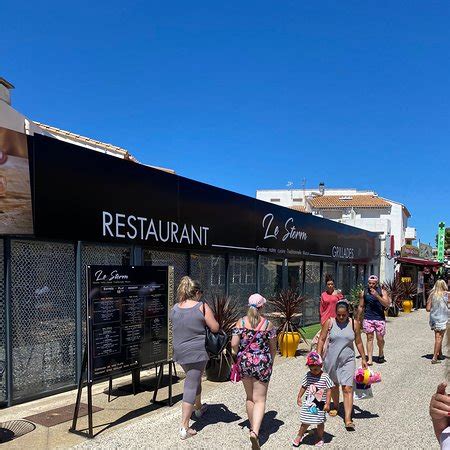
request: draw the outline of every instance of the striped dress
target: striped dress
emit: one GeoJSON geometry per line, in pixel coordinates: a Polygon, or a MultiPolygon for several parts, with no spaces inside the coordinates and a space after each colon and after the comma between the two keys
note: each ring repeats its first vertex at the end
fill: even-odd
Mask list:
{"type": "Polygon", "coordinates": [[[334,384],[329,375],[323,372],[317,376],[313,375],[309,370],[304,376],[301,383],[302,387],[306,389],[305,395],[302,404],[300,414],[300,420],[302,424],[319,424],[324,423],[326,419],[323,409],[326,402],[327,390],[334,386],[334,384]]]}

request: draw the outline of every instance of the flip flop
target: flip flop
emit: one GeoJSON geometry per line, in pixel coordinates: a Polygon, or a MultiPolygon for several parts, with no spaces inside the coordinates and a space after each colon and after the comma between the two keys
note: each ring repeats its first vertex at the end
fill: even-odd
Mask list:
{"type": "Polygon", "coordinates": [[[346,427],[347,431],[355,431],[355,425],[352,420],[351,422],[349,422],[345,424],[345,429],[346,427]]]}

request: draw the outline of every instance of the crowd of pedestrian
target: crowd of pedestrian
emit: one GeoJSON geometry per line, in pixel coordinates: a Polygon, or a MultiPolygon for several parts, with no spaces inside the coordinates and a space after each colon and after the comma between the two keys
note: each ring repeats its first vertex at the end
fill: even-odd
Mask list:
{"type": "MultiPolygon", "coordinates": [[[[295,448],[300,446],[309,427],[315,424],[317,435],[316,446],[323,446],[326,416],[334,417],[338,415],[341,389],[343,397],[344,426],[349,431],[355,431],[355,425],[352,419],[353,407],[353,389],[356,364],[355,346],[360,356],[359,365],[365,370],[375,362],[381,364],[385,362],[384,347],[386,329],[385,310],[390,304],[389,294],[379,285],[377,276],[369,276],[367,287],[360,294],[358,308],[352,313],[350,304],[336,288],[332,276],[326,275],[326,290],[322,293],[320,301],[321,329],[313,343],[313,350],[306,357],[307,371],[301,379],[296,403],[300,408],[300,427],[292,443],[295,448]],[[378,359],[373,358],[375,336],[378,348],[378,359]],[[362,333],[367,334],[366,350],[362,338],[362,333]]],[[[181,365],[186,374],[182,405],[182,416],[179,433],[182,440],[195,435],[196,431],[188,425],[193,414],[199,419],[206,411],[208,406],[201,403],[201,383],[202,375],[209,357],[205,349],[206,327],[215,333],[220,329],[210,307],[203,301],[200,284],[186,276],[181,281],[177,291],[179,301],[172,309],[174,360],[181,365]]],[[[237,321],[233,330],[231,345],[237,366],[245,391],[245,403],[249,426],[249,437],[253,450],[260,449],[259,436],[265,412],[267,394],[277,347],[275,326],[264,315],[266,300],[260,293],[249,296],[247,314],[237,321]]],[[[448,294],[446,282],[438,280],[428,298],[427,309],[430,313],[430,326],[436,336],[432,361],[434,365],[442,357],[442,343],[448,320],[448,294]]],[[[445,394],[446,385],[440,384],[430,403],[430,412],[438,439],[445,443],[450,431],[448,420],[450,416],[450,397],[445,394]]]]}

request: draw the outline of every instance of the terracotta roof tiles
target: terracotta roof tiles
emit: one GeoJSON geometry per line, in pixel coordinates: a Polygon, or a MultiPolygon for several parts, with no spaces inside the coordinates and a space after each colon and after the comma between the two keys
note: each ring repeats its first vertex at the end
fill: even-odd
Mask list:
{"type": "Polygon", "coordinates": [[[390,208],[391,204],[378,196],[368,195],[350,195],[346,196],[330,195],[322,195],[324,196],[319,196],[308,199],[308,201],[313,208],[324,209],[344,208],[349,207],[372,208],[390,208]]]}

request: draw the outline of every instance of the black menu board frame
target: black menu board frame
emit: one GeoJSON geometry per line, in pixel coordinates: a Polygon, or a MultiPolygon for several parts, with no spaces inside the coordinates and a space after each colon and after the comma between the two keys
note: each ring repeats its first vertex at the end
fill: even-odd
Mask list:
{"type": "Polygon", "coordinates": [[[135,369],[156,365],[169,359],[169,310],[170,302],[173,298],[173,266],[126,266],[90,265],[86,267],[87,285],[87,381],[91,383],[116,375],[126,373],[135,369]]]}

